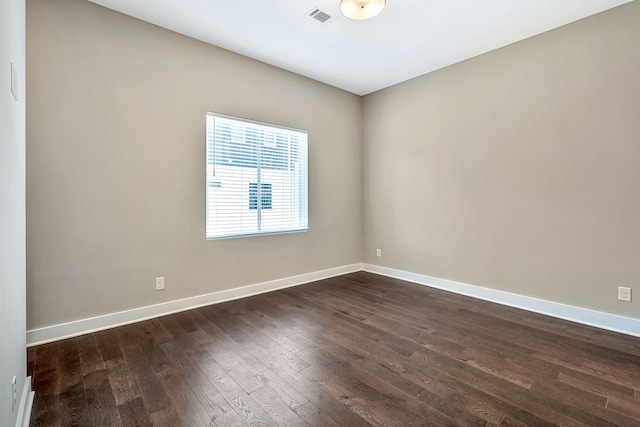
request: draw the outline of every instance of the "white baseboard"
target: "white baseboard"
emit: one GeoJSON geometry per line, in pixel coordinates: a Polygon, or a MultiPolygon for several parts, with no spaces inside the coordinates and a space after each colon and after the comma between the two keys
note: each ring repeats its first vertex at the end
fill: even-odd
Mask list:
{"type": "Polygon", "coordinates": [[[166,315],[178,312],[247,297],[362,270],[419,284],[481,299],[603,329],[640,337],[640,320],[515,294],[448,280],[370,264],[352,264],[339,267],[208,294],[162,303],[41,328],[27,331],[27,346],[29,347],[166,315]]]}
{"type": "Polygon", "coordinates": [[[31,388],[31,377],[27,377],[24,384],[23,391],[20,402],[19,407],[18,414],[16,422],[16,427],[28,427],[30,424],[30,420],[32,408],[34,397],[34,393],[31,388]]]}
{"type": "Polygon", "coordinates": [[[365,263],[362,268],[366,271],[423,285],[468,296],[549,316],[633,336],[640,337],[640,320],[558,303],[467,284],[394,269],[365,263]]]}
{"type": "Polygon", "coordinates": [[[362,264],[352,264],[339,267],[251,285],[182,299],[89,318],[27,331],[27,347],[38,345],[136,322],[213,304],[234,300],[332,277],[362,270],[362,264]]]}

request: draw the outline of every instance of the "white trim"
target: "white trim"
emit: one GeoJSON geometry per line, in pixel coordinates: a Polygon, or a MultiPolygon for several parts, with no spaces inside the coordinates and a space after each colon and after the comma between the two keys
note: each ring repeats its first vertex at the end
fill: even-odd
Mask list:
{"type": "Polygon", "coordinates": [[[32,408],[34,397],[34,393],[31,388],[31,377],[27,377],[24,384],[23,391],[21,398],[18,412],[16,422],[16,427],[28,427],[30,424],[30,420],[32,408]]]}
{"type": "Polygon", "coordinates": [[[640,319],[630,318],[559,303],[482,287],[463,283],[370,264],[364,264],[362,268],[366,271],[423,285],[513,307],[603,329],[638,337],[640,337],[640,319]]]}
{"type": "Polygon", "coordinates": [[[27,331],[27,346],[29,347],[119,326],[204,306],[238,299],[341,275],[362,270],[362,264],[358,263],[300,275],[202,295],[162,303],[70,322],[31,330],[27,331]]]}
{"type": "Polygon", "coordinates": [[[27,331],[27,346],[29,347],[166,315],[178,312],[247,297],[362,270],[419,284],[534,312],[578,323],[633,336],[640,337],[640,320],[515,294],[492,289],[370,264],[352,264],[305,274],[187,298],[89,318],[27,331]]]}

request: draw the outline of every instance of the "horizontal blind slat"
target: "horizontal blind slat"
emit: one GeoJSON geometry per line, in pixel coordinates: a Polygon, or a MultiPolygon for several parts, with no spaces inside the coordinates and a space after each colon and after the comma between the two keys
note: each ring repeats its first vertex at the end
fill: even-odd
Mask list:
{"type": "Polygon", "coordinates": [[[207,210],[206,229],[207,238],[236,236],[250,234],[306,230],[308,225],[307,152],[307,132],[207,113],[207,179],[206,206],[207,210]]]}

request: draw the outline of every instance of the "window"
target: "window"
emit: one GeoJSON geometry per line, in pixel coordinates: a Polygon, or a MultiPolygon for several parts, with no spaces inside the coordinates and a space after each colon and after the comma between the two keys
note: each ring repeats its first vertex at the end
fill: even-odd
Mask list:
{"type": "Polygon", "coordinates": [[[207,157],[206,215],[206,237],[210,239],[260,234],[304,231],[308,228],[307,187],[307,132],[288,128],[211,113],[207,113],[206,119],[207,157]]]}

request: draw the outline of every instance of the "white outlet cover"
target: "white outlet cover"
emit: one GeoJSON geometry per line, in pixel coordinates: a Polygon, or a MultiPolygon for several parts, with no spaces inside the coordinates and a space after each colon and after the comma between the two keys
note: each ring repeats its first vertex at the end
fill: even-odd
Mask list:
{"type": "Polygon", "coordinates": [[[622,301],[631,302],[631,288],[625,287],[618,287],[618,300],[622,301]]]}
{"type": "Polygon", "coordinates": [[[156,278],[156,290],[162,290],[165,288],[164,277],[160,277],[156,278]]]}

